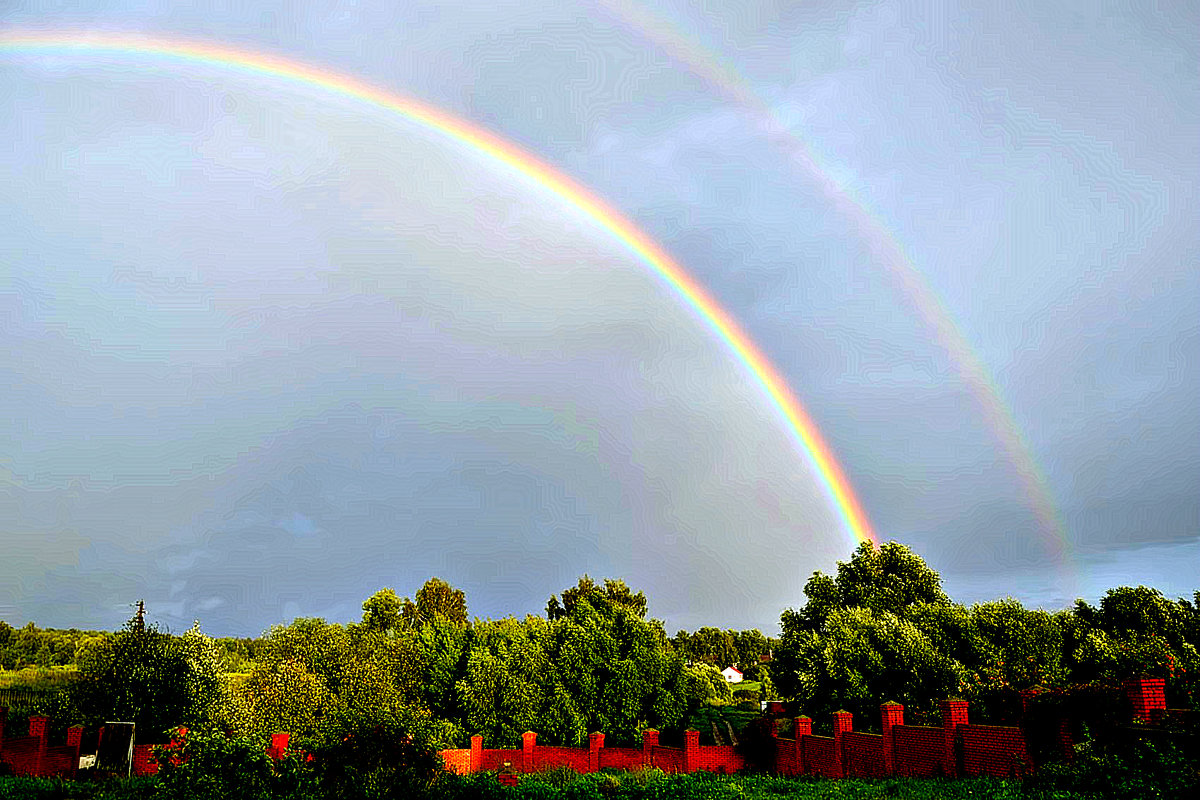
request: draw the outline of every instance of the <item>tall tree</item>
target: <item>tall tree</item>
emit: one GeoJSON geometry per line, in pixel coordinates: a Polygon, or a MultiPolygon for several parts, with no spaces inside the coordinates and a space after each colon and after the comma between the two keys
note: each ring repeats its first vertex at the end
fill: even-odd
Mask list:
{"type": "Polygon", "coordinates": [[[440,619],[463,625],[468,622],[465,594],[439,578],[432,577],[417,591],[415,603],[407,598],[403,600],[402,617],[405,624],[413,628],[418,628],[422,625],[440,619]]]}

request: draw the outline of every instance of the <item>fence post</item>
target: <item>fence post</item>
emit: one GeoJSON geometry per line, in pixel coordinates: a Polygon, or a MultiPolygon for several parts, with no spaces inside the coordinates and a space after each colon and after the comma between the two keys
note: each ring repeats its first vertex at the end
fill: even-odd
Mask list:
{"type": "Polygon", "coordinates": [[[958,777],[960,772],[958,767],[959,739],[958,726],[968,724],[968,702],[964,700],[945,700],[940,702],[942,716],[944,740],[943,761],[943,770],[948,777],[958,777]]]}
{"type": "Polygon", "coordinates": [[[474,773],[479,772],[482,768],[482,735],[473,735],[470,741],[470,757],[469,772],[474,773]]]}
{"type": "Polygon", "coordinates": [[[834,755],[833,764],[835,773],[833,777],[841,778],[846,776],[844,752],[843,754],[844,743],[843,734],[852,731],[852,713],[844,710],[833,712],[833,723],[834,755]]]}
{"type": "Polygon", "coordinates": [[[290,739],[290,733],[284,732],[279,732],[272,735],[268,752],[273,759],[278,760],[283,758],[287,750],[290,739]]]}
{"type": "Polygon", "coordinates": [[[534,772],[534,750],[536,746],[536,740],[537,736],[536,732],[530,731],[526,731],[522,736],[522,771],[526,773],[534,772]]]}
{"type": "Polygon", "coordinates": [[[690,729],[685,732],[684,765],[684,773],[691,773],[699,768],[700,755],[699,748],[699,732],[695,730],[690,729]]]}
{"type": "Polygon", "coordinates": [[[653,752],[655,747],[659,746],[659,740],[660,736],[659,731],[652,729],[648,729],[643,732],[643,768],[651,768],[653,765],[653,752]]]}
{"type": "Polygon", "coordinates": [[[600,767],[600,751],[603,749],[605,736],[602,732],[594,732],[588,735],[589,757],[589,772],[594,773],[599,771],[600,767]]]}
{"type": "Polygon", "coordinates": [[[78,772],[82,735],[84,730],[82,726],[73,726],[67,730],[66,746],[72,749],[73,754],[71,764],[70,775],[72,779],[76,778],[78,772]]]}
{"type": "Polygon", "coordinates": [[[885,774],[890,776],[896,774],[894,735],[893,727],[903,725],[903,705],[890,701],[881,705],[882,750],[885,774]]]}
{"type": "Polygon", "coordinates": [[[37,751],[34,774],[40,776],[44,776],[44,768],[47,745],[47,730],[49,718],[39,715],[29,717],[29,736],[38,738],[37,751]]]}
{"type": "Polygon", "coordinates": [[[808,774],[808,766],[805,760],[804,737],[811,735],[812,729],[812,719],[806,716],[801,716],[794,719],[793,723],[796,752],[795,755],[795,761],[798,774],[803,775],[808,774]]]}

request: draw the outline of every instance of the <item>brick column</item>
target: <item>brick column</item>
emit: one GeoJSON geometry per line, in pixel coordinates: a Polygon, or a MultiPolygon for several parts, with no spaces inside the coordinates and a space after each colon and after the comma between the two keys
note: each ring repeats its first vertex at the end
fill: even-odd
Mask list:
{"type": "Polygon", "coordinates": [[[474,773],[481,771],[482,767],[482,735],[473,735],[470,741],[470,759],[469,772],[474,773]]]}
{"type": "Polygon", "coordinates": [[[896,774],[895,761],[894,728],[903,724],[903,705],[893,702],[888,702],[881,705],[882,750],[885,774],[890,776],[896,774]]]}
{"type": "Polygon", "coordinates": [[[44,767],[47,744],[47,730],[49,718],[42,716],[31,716],[29,720],[29,736],[39,738],[34,775],[42,776],[44,772],[44,767]]]}
{"type": "Polygon", "coordinates": [[[70,775],[73,779],[77,776],[80,754],[82,734],[84,730],[82,726],[73,726],[67,730],[66,746],[72,749],[73,753],[71,764],[70,775]]]}
{"type": "Polygon", "coordinates": [[[835,777],[840,778],[845,777],[846,772],[843,750],[843,734],[853,731],[852,722],[852,713],[844,710],[833,712],[834,765],[835,777]]]}
{"type": "Polygon", "coordinates": [[[943,769],[947,777],[958,777],[958,726],[968,724],[968,702],[964,700],[945,700],[940,703],[941,708],[944,734],[943,769]]]}
{"type": "Polygon", "coordinates": [[[598,732],[594,732],[588,735],[589,759],[589,772],[595,773],[599,771],[600,767],[600,752],[604,746],[605,734],[598,732]]]}
{"type": "Polygon", "coordinates": [[[3,753],[4,736],[5,728],[8,712],[8,707],[0,707],[0,753],[3,753]]]}
{"type": "Polygon", "coordinates": [[[796,753],[795,756],[798,774],[803,775],[808,774],[808,765],[806,762],[804,752],[804,737],[812,734],[812,719],[806,716],[801,716],[794,719],[793,724],[793,732],[795,740],[796,753]]]}
{"type": "Polygon", "coordinates": [[[643,732],[643,768],[649,768],[653,766],[653,749],[659,745],[659,731],[652,729],[648,729],[643,732]]]}
{"type": "Polygon", "coordinates": [[[1147,678],[1143,677],[1126,681],[1123,686],[1129,703],[1131,707],[1131,715],[1134,720],[1149,724],[1159,721],[1165,713],[1166,706],[1165,697],[1165,680],[1160,678],[1147,678]]]}
{"type": "Polygon", "coordinates": [[[268,751],[272,758],[277,760],[283,758],[288,748],[290,738],[290,734],[286,732],[281,732],[272,734],[270,745],[268,751]]]}
{"type": "Polygon", "coordinates": [[[684,762],[684,773],[691,773],[699,768],[699,731],[688,729],[685,733],[684,762]]]}
{"type": "Polygon", "coordinates": [[[536,746],[537,733],[528,731],[522,734],[522,747],[523,751],[522,758],[522,771],[528,773],[534,771],[534,750],[536,746]]]}

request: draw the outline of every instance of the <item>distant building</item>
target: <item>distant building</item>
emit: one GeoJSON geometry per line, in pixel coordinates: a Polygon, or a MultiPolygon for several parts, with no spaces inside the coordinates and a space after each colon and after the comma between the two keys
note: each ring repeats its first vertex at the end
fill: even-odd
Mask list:
{"type": "Polygon", "coordinates": [[[722,671],[722,675],[728,683],[739,683],[743,681],[743,673],[735,667],[731,666],[722,671]]]}

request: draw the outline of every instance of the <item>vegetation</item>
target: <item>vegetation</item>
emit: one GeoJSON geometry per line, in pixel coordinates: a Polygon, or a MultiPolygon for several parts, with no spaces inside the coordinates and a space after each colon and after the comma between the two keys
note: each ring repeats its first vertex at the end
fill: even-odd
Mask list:
{"type": "MultiPolygon", "coordinates": [[[[1047,770],[1025,789],[1083,797],[1105,786],[1125,786],[1132,797],[1169,772],[1181,786],[1196,776],[1179,765],[1190,756],[1160,742],[1114,742],[1092,735],[1118,726],[1121,680],[1138,675],[1164,677],[1170,706],[1196,708],[1200,693],[1200,598],[1173,601],[1144,586],[1110,590],[1095,608],[1080,600],[1072,609],[1053,613],[1026,608],[1012,598],[965,607],[945,596],[938,574],[903,545],[865,543],[831,575],[815,573],[804,586],[804,605],[782,612],[780,637],[708,627],[667,637],[662,623],[649,617],[647,597],[614,579],[598,583],[588,577],[548,600],[545,616],[471,621],[463,592],[434,577],[409,599],[386,587],[364,601],[362,620],[344,625],[307,617],[274,627],[259,639],[211,639],[196,627],[178,636],[144,623],[139,613],[119,632],[58,631],[0,624],[0,664],[36,667],[0,676],[25,694],[9,719],[36,712],[51,714],[58,728],[120,718],[137,722],[140,741],[164,741],[168,727],[187,725],[187,766],[167,763],[153,790],[172,797],[387,797],[401,790],[445,797],[500,790],[438,774],[434,755],[439,748],[466,745],[469,735],[482,734],[485,747],[515,746],[524,730],[536,730],[541,744],[583,746],[589,731],[604,731],[609,746],[637,744],[644,728],[659,728],[665,742],[680,742],[685,726],[698,729],[704,742],[754,739],[760,699],[786,699],[821,729],[839,707],[855,712],[858,731],[877,726],[881,699],[902,702],[907,722],[934,722],[939,699],[955,695],[971,700],[973,721],[1011,722],[1017,717],[1072,717],[1081,749],[1075,763],[1047,770]],[[262,755],[267,735],[289,730],[296,755],[276,762],[262,755]],[[730,687],[718,670],[737,663],[751,680],[730,687]],[[1019,691],[1031,688],[1042,693],[1023,709],[1019,691]]],[[[767,778],[711,783],[709,777],[646,775],[628,777],[594,776],[571,781],[526,780],[514,797],[677,796],[756,796],[784,790],[767,778]]],[[[843,782],[834,791],[853,796],[930,796],[934,782],[843,782]]],[[[1008,792],[1007,785],[977,783],[975,791],[1008,792]]],[[[803,797],[808,784],[792,782],[785,789],[803,797]]]]}

